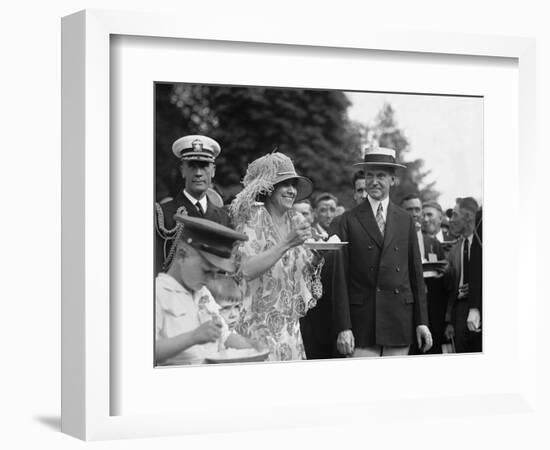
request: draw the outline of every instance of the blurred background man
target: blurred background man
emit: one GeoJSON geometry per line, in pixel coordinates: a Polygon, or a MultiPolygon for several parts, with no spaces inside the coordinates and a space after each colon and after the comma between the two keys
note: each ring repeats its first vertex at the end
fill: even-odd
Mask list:
{"type": "Polygon", "coordinates": [[[326,192],[318,195],[315,199],[313,206],[314,216],[313,233],[315,238],[321,238],[325,240],[329,237],[328,233],[330,225],[336,214],[336,209],[338,202],[337,198],[332,194],[326,192]]]}
{"type": "MultiPolygon", "coordinates": [[[[470,284],[472,248],[476,226],[476,217],[479,208],[477,202],[471,197],[457,199],[450,222],[450,229],[453,234],[460,236],[457,242],[451,249],[449,255],[449,266],[450,288],[447,307],[445,336],[450,339],[454,339],[456,353],[469,352],[480,352],[482,348],[481,329],[481,314],[480,305],[481,299],[479,293],[480,287],[476,287],[477,294],[473,296],[477,303],[472,303],[472,297],[470,293],[470,284]]],[[[474,262],[474,267],[478,267],[478,271],[481,271],[480,254],[479,261],[474,262]]],[[[477,277],[480,285],[481,274],[477,277]]]]}
{"type": "MultiPolygon", "coordinates": [[[[447,293],[443,276],[443,267],[435,276],[432,270],[424,272],[424,280],[426,288],[429,324],[433,339],[433,347],[426,353],[435,354],[442,353],[441,346],[444,340],[446,303],[447,293]]],[[[413,193],[406,196],[403,200],[401,205],[411,216],[416,226],[420,252],[424,261],[443,261],[445,257],[443,249],[440,243],[434,236],[430,235],[429,231],[434,232],[437,228],[432,224],[440,224],[439,220],[429,221],[425,221],[424,208],[418,194],[413,193]]],[[[422,354],[417,345],[411,345],[410,354],[422,354]]],[[[430,213],[438,209],[434,206],[429,206],[430,213]]]]}
{"type": "Polygon", "coordinates": [[[443,211],[439,203],[435,202],[427,202],[422,205],[422,231],[425,233],[441,242],[445,241],[441,227],[442,219],[443,215],[443,211]]]}
{"type": "Polygon", "coordinates": [[[353,190],[354,188],[353,197],[356,205],[362,203],[367,197],[367,191],[366,187],[365,174],[363,170],[360,170],[354,174],[353,181],[353,190]]]}
{"type": "Polygon", "coordinates": [[[313,225],[314,219],[311,203],[308,199],[304,199],[303,201],[297,202],[293,205],[293,208],[297,211],[301,213],[310,225],[313,225]]]}

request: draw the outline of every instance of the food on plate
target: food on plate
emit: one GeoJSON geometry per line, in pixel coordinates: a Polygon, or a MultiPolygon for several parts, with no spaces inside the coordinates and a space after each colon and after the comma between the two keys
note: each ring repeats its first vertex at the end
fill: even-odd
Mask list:
{"type": "Polygon", "coordinates": [[[260,353],[256,349],[252,348],[236,349],[232,348],[228,348],[218,352],[216,355],[217,358],[222,359],[229,359],[247,357],[254,356],[260,353]]]}

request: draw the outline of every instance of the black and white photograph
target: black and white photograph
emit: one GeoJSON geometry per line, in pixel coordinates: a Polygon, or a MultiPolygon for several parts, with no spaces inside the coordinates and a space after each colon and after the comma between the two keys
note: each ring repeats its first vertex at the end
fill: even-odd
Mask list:
{"type": "Polygon", "coordinates": [[[483,352],[482,291],[483,123],[484,97],[477,95],[443,95],[436,93],[399,93],[165,82],[154,83],[154,172],[155,293],[154,306],[155,366],[171,366],[401,356],[427,356],[483,352]]]}

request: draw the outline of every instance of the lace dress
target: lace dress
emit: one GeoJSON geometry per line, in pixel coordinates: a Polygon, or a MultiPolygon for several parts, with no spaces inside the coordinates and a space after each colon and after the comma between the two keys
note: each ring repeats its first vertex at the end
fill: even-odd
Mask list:
{"type": "MultiPolygon", "coordinates": [[[[241,285],[244,290],[243,306],[236,330],[242,335],[257,340],[266,348],[270,349],[269,360],[275,361],[305,359],[305,353],[300,329],[299,318],[304,316],[308,310],[314,307],[317,301],[311,294],[315,268],[311,263],[313,256],[311,252],[301,245],[290,249],[269,269],[260,276],[250,281],[243,280],[241,285]]],[[[245,224],[239,224],[236,230],[247,234],[250,239],[241,245],[239,256],[243,259],[256,255],[274,246],[280,240],[269,213],[264,206],[256,206],[249,221],[245,224]]],[[[291,210],[286,213],[285,220],[289,228],[295,211],[291,210]]]]}

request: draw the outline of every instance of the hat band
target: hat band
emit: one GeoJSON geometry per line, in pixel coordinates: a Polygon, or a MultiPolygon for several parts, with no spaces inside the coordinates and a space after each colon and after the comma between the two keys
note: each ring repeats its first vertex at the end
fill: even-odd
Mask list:
{"type": "Polygon", "coordinates": [[[395,158],[393,156],[380,154],[366,154],[364,158],[364,162],[367,163],[381,163],[392,164],[396,164],[395,158]]]}
{"type": "Polygon", "coordinates": [[[231,256],[231,251],[229,250],[220,250],[219,248],[213,247],[209,245],[204,243],[196,242],[194,246],[200,250],[207,252],[220,257],[222,258],[229,259],[231,256]]]}
{"type": "Polygon", "coordinates": [[[188,153],[184,155],[181,155],[181,160],[184,161],[187,159],[199,159],[205,161],[214,161],[214,155],[208,154],[210,153],[188,153]]]}

